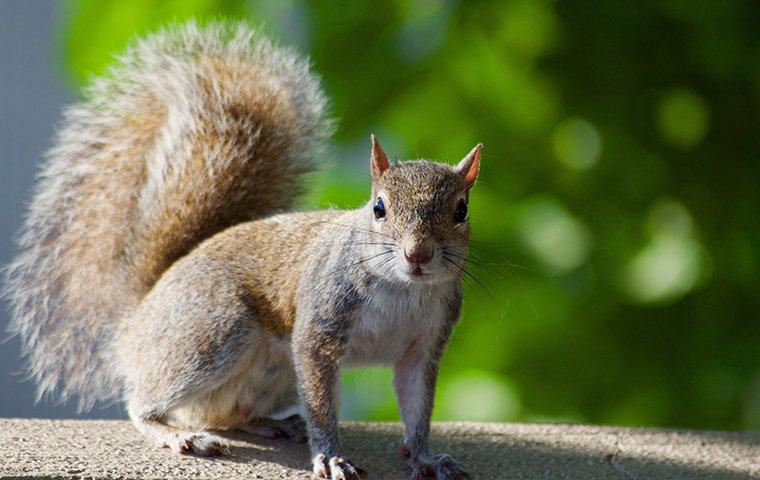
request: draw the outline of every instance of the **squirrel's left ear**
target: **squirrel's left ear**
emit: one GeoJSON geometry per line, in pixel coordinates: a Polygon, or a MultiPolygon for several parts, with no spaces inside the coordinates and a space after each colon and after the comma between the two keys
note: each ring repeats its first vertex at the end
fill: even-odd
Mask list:
{"type": "Polygon", "coordinates": [[[473,186],[477,179],[480,166],[480,158],[483,145],[479,144],[473,148],[469,154],[457,165],[456,170],[457,173],[462,179],[467,189],[473,186]]]}
{"type": "Polygon", "coordinates": [[[372,147],[371,156],[371,172],[373,180],[379,180],[383,173],[389,166],[388,158],[373,133],[371,136],[372,147]]]}

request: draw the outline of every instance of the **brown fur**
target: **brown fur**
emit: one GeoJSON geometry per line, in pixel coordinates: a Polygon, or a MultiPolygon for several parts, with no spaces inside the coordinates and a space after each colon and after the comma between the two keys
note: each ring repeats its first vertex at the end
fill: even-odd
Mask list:
{"type": "Polygon", "coordinates": [[[239,274],[238,280],[246,287],[252,309],[257,312],[257,319],[265,330],[287,339],[291,336],[296,315],[296,295],[304,264],[318,233],[336,212],[328,211],[286,214],[240,225],[221,233],[199,248],[229,263],[231,269],[239,274]]]}
{"type": "Polygon", "coordinates": [[[332,128],[318,81],[309,71],[308,64],[287,50],[276,47],[247,26],[214,24],[202,30],[193,23],[164,31],[133,44],[106,76],[95,81],[85,92],[85,102],[68,108],[56,146],[48,155],[20,242],[20,253],[8,270],[5,292],[12,305],[11,330],[21,335],[32,376],[37,380],[40,395],[57,390],[63,399],[78,393],[81,408],[88,408],[97,400],[110,400],[121,392],[121,382],[111,364],[113,337],[126,311],[134,307],[166,269],[203,240],[232,225],[290,208],[302,189],[301,174],[312,169],[332,128]]]}

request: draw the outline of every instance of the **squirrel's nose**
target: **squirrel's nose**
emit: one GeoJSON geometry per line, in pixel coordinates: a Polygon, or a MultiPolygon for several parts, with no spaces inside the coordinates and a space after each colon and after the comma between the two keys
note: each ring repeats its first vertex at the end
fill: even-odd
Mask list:
{"type": "Polygon", "coordinates": [[[433,257],[433,247],[430,243],[425,245],[418,245],[411,248],[406,248],[404,251],[405,257],[408,262],[413,263],[419,265],[425,264],[431,261],[433,257]]]}

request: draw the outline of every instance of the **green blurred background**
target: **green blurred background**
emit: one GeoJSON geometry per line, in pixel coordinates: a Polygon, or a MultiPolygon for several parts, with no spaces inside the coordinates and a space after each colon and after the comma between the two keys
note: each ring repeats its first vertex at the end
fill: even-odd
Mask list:
{"type": "MultiPolygon", "coordinates": [[[[63,64],[72,85],[79,89],[91,75],[101,73],[131,37],[181,19],[243,19],[264,27],[274,37],[310,55],[333,102],[334,113],[340,122],[329,169],[315,183],[307,207],[356,207],[368,198],[368,133],[377,134],[392,157],[457,161],[478,141],[485,144],[481,179],[472,197],[475,263],[467,283],[465,310],[442,367],[434,418],[497,421],[560,421],[731,429],[760,429],[760,275],[760,189],[760,8],[753,1],[458,1],[432,0],[324,2],[300,0],[228,1],[69,1],[60,29],[63,64]]],[[[388,369],[379,368],[345,373],[343,417],[385,420],[398,418],[388,369]]]]}

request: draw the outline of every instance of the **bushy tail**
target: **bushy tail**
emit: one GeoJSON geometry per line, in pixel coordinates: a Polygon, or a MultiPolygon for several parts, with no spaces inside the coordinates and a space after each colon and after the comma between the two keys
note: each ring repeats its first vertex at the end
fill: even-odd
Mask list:
{"type": "Polygon", "coordinates": [[[202,28],[193,23],[160,32],[134,44],[105,76],[97,80],[85,91],[85,101],[66,110],[63,127],[41,173],[19,242],[20,252],[7,271],[5,293],[12,307],[10,330],[21,337],[30,375],[37,381],[39,395],[56,392],[64,399],[78,393],[80,410],[88,408],[96,401],[114,398],[120,391],[119,381],[109,363],[111,339],[123,315],[143,297],[166,268],[205,238],[234,224],[290,208],[302,188],[302,174],[309,170],[332,129],[319,81],[309,70],[309,64],[290,51],[277,47],[247,26],[215,24],[202,28]]]}

